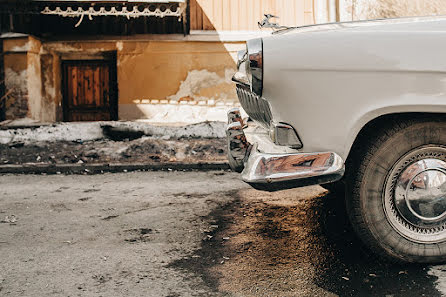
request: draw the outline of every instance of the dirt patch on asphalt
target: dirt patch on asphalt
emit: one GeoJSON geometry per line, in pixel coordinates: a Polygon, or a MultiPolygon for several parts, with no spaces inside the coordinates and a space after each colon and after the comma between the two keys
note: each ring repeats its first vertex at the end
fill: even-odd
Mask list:
{"type": "Polygon", "coordinates": [[[214,211],[208,219],[219,227],[207,234],[202,243],[202,247],[193,257],[176,262],[174,265],[202,274],[207,283],[220,291],[243,296],[424,296],[440,296],[433,286],[435,278],[427,275],[425,266],[405,266],[388,263],[373,254],[361,244],[351,230],[341,198],[323,191],[319,186],[272,193],[261,192],[249,189],[239,191],[235,200],[231,203],[214,211]]]}
{"type": "Polygon", "coordinates": [[[0,165],[11,164],[24,164],[29,163],[36,164],[74,164],[78,163],[82,164],[109,163],[143,163],[145,164],[167,162],[180,162],[189,163],[226,161],[226,140],[218,138],[212,139],[187,139],[165,140],[159,138],[143,137],[135,140],[125,139],[121,141],[105,140],[82,142],[49,142],[36,144],[26,145],[22,143],[15,143],[7,145],[0,143],[0,165]]]}

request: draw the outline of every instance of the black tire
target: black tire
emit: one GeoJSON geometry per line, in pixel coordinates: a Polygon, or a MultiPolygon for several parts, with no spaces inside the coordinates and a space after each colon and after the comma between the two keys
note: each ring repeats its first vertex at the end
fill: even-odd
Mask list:
{"type": "MultiPolygon", "coordinates": [[[[412,188],[414,184],[416,189],[422,175],[435,170],[431,169],[421,168],[419,164],[441,163],[446,161],[446,121],[433,118],[427,118],[415,120],[409,118],[403,119],[390,118],[386,123],[371,127],[367,131],[353,148],[346,166],[346,207],[353,228],[365,244],[373,251],[381,255],[399,262],[428,263],[440,263],[446,261],[446,219],[439,215],[440,219],[435,222],[412,219],[413,213],[405,211],[405,207],[412,210],[411,206],[406,206],[398,201],[417,201],[418,206],[424,203],[431,203],[434,199],[426,201],[423,196],[417,196],[412,188]],[[407,176],[410,168],[417,168],[418,172],[410,180],[407,176]],[[405,192],[397,192],[400,185],[406,185],[405,192]],[[414,196],[416,200],[410,200],[409,194],[414,196]],[[411,181],[404,184],[404,180],[411,181]]],[[[426,179],[421,178],[426,194],[427,184],[434,179],[426,179]]],[[[441,184],[441,200],[446,192],[441,184]]],[[[441,204],[440,213],[444,211],[444,200],[441,204]]]]}

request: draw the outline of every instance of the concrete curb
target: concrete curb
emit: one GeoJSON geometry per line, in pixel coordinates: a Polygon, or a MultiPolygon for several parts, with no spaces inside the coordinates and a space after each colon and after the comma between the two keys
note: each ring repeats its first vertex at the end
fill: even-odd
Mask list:
{"type": "Polygon", "coordinates": [[[116,164],[34,164],[8,165],[0,165],[0,174],[44,174],[97,174],[107,172],[118,172],[141,171],[156,171],[177,170],[191,171],[196,170],[201,171],[222,170],[226,170],[230,169],[228,163],[224,162],[212,162],[208,163],[172,163],[136,164],[135,163],[129,164],[122,163],[116,164]]]}

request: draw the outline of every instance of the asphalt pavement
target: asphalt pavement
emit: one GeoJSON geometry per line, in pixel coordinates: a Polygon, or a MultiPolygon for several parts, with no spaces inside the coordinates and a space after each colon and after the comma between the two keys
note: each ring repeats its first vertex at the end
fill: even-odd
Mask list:
{"type": "Polygon", "coordinates": [[[351,231],[343,206],[342,197],[330,193],[317,186],[271,193],[257,191],[242,183],[237,174],[225,171],[193,172],[167,171],[163,172],[136,172],[90,175],[0,175],[0,296],[163,296],[167,297],[190,296],[441,296],[446,293],[446,266],[395,265],[376,257],[359,242],[351,231]]]}

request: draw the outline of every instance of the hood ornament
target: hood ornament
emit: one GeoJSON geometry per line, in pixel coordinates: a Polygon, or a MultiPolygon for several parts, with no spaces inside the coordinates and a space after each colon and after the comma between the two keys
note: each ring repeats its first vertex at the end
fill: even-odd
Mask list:
{"type": "Polygon", "coordinates": [[[282,26],[277,23],[271,23],[270,20],[272,18],[276,18],[278,19],[280,17],[270,14],[264,14],[265,18],[260,22],[258,22],[258,25],[260,29],[266,28],[270,28],[274,30],[274,31],[284,29],[286,29],[290,27],[284,26],[282,26]]]}

